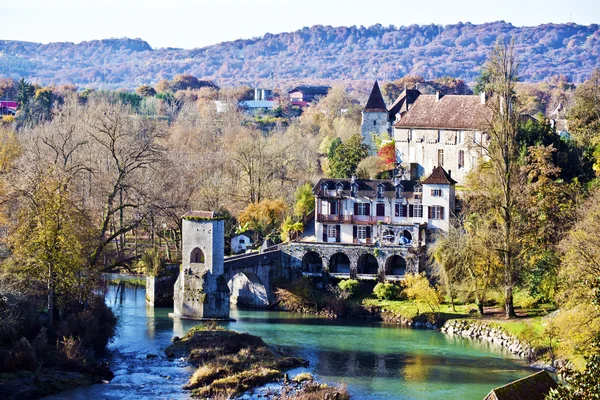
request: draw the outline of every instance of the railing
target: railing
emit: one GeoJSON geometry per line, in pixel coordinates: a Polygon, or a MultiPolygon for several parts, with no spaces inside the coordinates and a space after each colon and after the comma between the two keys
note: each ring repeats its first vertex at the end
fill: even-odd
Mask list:
{"type": "Polygon", "coordinates": [[[380,222],[388,224],[391,223],[391,216],[373,216],[351,215],[343,215],[317,214],[317,222],[338,222],[342,223],[363,224],[376,224],[380,222]]]}

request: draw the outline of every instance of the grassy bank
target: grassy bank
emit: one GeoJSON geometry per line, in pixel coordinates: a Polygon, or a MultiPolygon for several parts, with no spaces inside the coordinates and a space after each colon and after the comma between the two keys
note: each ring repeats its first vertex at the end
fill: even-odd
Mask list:
{"type": "Polygon", "coordinates": [[[260,337],[226,330],[214,324],[195,327],[181,339],[176,341],[165,350],[168,357],[186,357],[188,361],[198,367],[184,388],[192,391],[193,397],[206,398],[229,398],[243,393],[249,390],[284,377],[284,371],[306,364],[303,360],[278,354],[267,346],[260,337]]]}

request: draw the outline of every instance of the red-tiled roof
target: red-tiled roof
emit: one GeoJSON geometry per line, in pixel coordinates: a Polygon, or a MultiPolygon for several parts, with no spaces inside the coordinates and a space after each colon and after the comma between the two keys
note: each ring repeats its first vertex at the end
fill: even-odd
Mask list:
{"type": "Polygon", "coordinates": [[[371,112],[386,112],[387,110],[384,100],[382,95],[377,81],[375,81],[374,85],[369,98],[366,104],[364,111],[371,112]]]}
{"type": "Polygon", "coordinates": [[[492,110],[487,104],[481,104],[481,97],[476,95],[444,95],[438,101],[435,95],[419,95],[412,105],[400,120],[394,126],[400,128],[420,128],[443,129],[458,129],[477,130],[484,131],[488,129],[492,116],[492,110]]]}
{"type": "Polygon", "coordinates": [[[451,178],[451,177],[441,166],[437,166],[429,177],[422,182],[424,184],[440,184],[445,185],[456,184],[457,182],[451,178]]]}
{"type": "Polygon", "coordinates": [[[184,219],[193,219],[197,218],[202,219],[213,219],[214,217],[214,212],[210,211],[191,211],[189,212],[188,212],[181,217],[184,219]]]}

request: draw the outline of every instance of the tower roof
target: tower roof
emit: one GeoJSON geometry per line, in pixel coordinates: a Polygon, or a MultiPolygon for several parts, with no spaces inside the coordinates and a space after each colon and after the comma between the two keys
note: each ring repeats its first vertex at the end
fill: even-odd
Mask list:
{"type": "Polygon", "coordinates": [[[429,177],[423,181],[423,184],[435,184],[450,185],[458,183],[450,177],[451,176],[445,171],[443,167],[437,166],[433,171],[429,177]]]}
{"type": "Polygon", "coordinates": [[[388,112],[377,81],[375,81],[374,85],[366,105],[364,111],[377,112],[388,112]]]}

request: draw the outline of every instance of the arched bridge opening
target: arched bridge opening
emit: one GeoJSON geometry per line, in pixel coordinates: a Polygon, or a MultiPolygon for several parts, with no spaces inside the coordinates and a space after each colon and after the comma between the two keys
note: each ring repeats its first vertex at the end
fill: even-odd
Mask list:
{"type": "Polygon", "coordinates": [[[407,264],[405,259],[398,255],[394,255],[387,258],[385,265],[385,272],[386,276],[404,276],[406,273],[406,268],[407,264]]]}
{"type": "Polygon", "coordinates": [[[252,272],[246,271],[241,271],[236,274],[229,280],[228,285],[230,292],[230,302],[235,305],[244,307],[265,308],[269,306],[269,296],[267,287],[266,287],[258,276],[252,272]]]}
{"type": "Polygon", "coordinates": [[[323,270],[323,262],[321,256],[317,252],[311,251],[307,251],[309,252],[305,253],[302,259],[301,268],[303,273],[312,274],[321,274],[323,270]]]}
{"type": "Polygon", "coordinates": [[[338,252],[333,255],[330,260],[329,267],[329,272],[336,274],[350,274],[350,260],[348,256],[344,253],[338,252]]]}
{"type": "Polygon", "coordinates": [[[357,267],[357,273],[360,275],[377,275],[378,273],[379,265],[374,255],[370,254],[364,254],[359,257],[357,267]]]}

